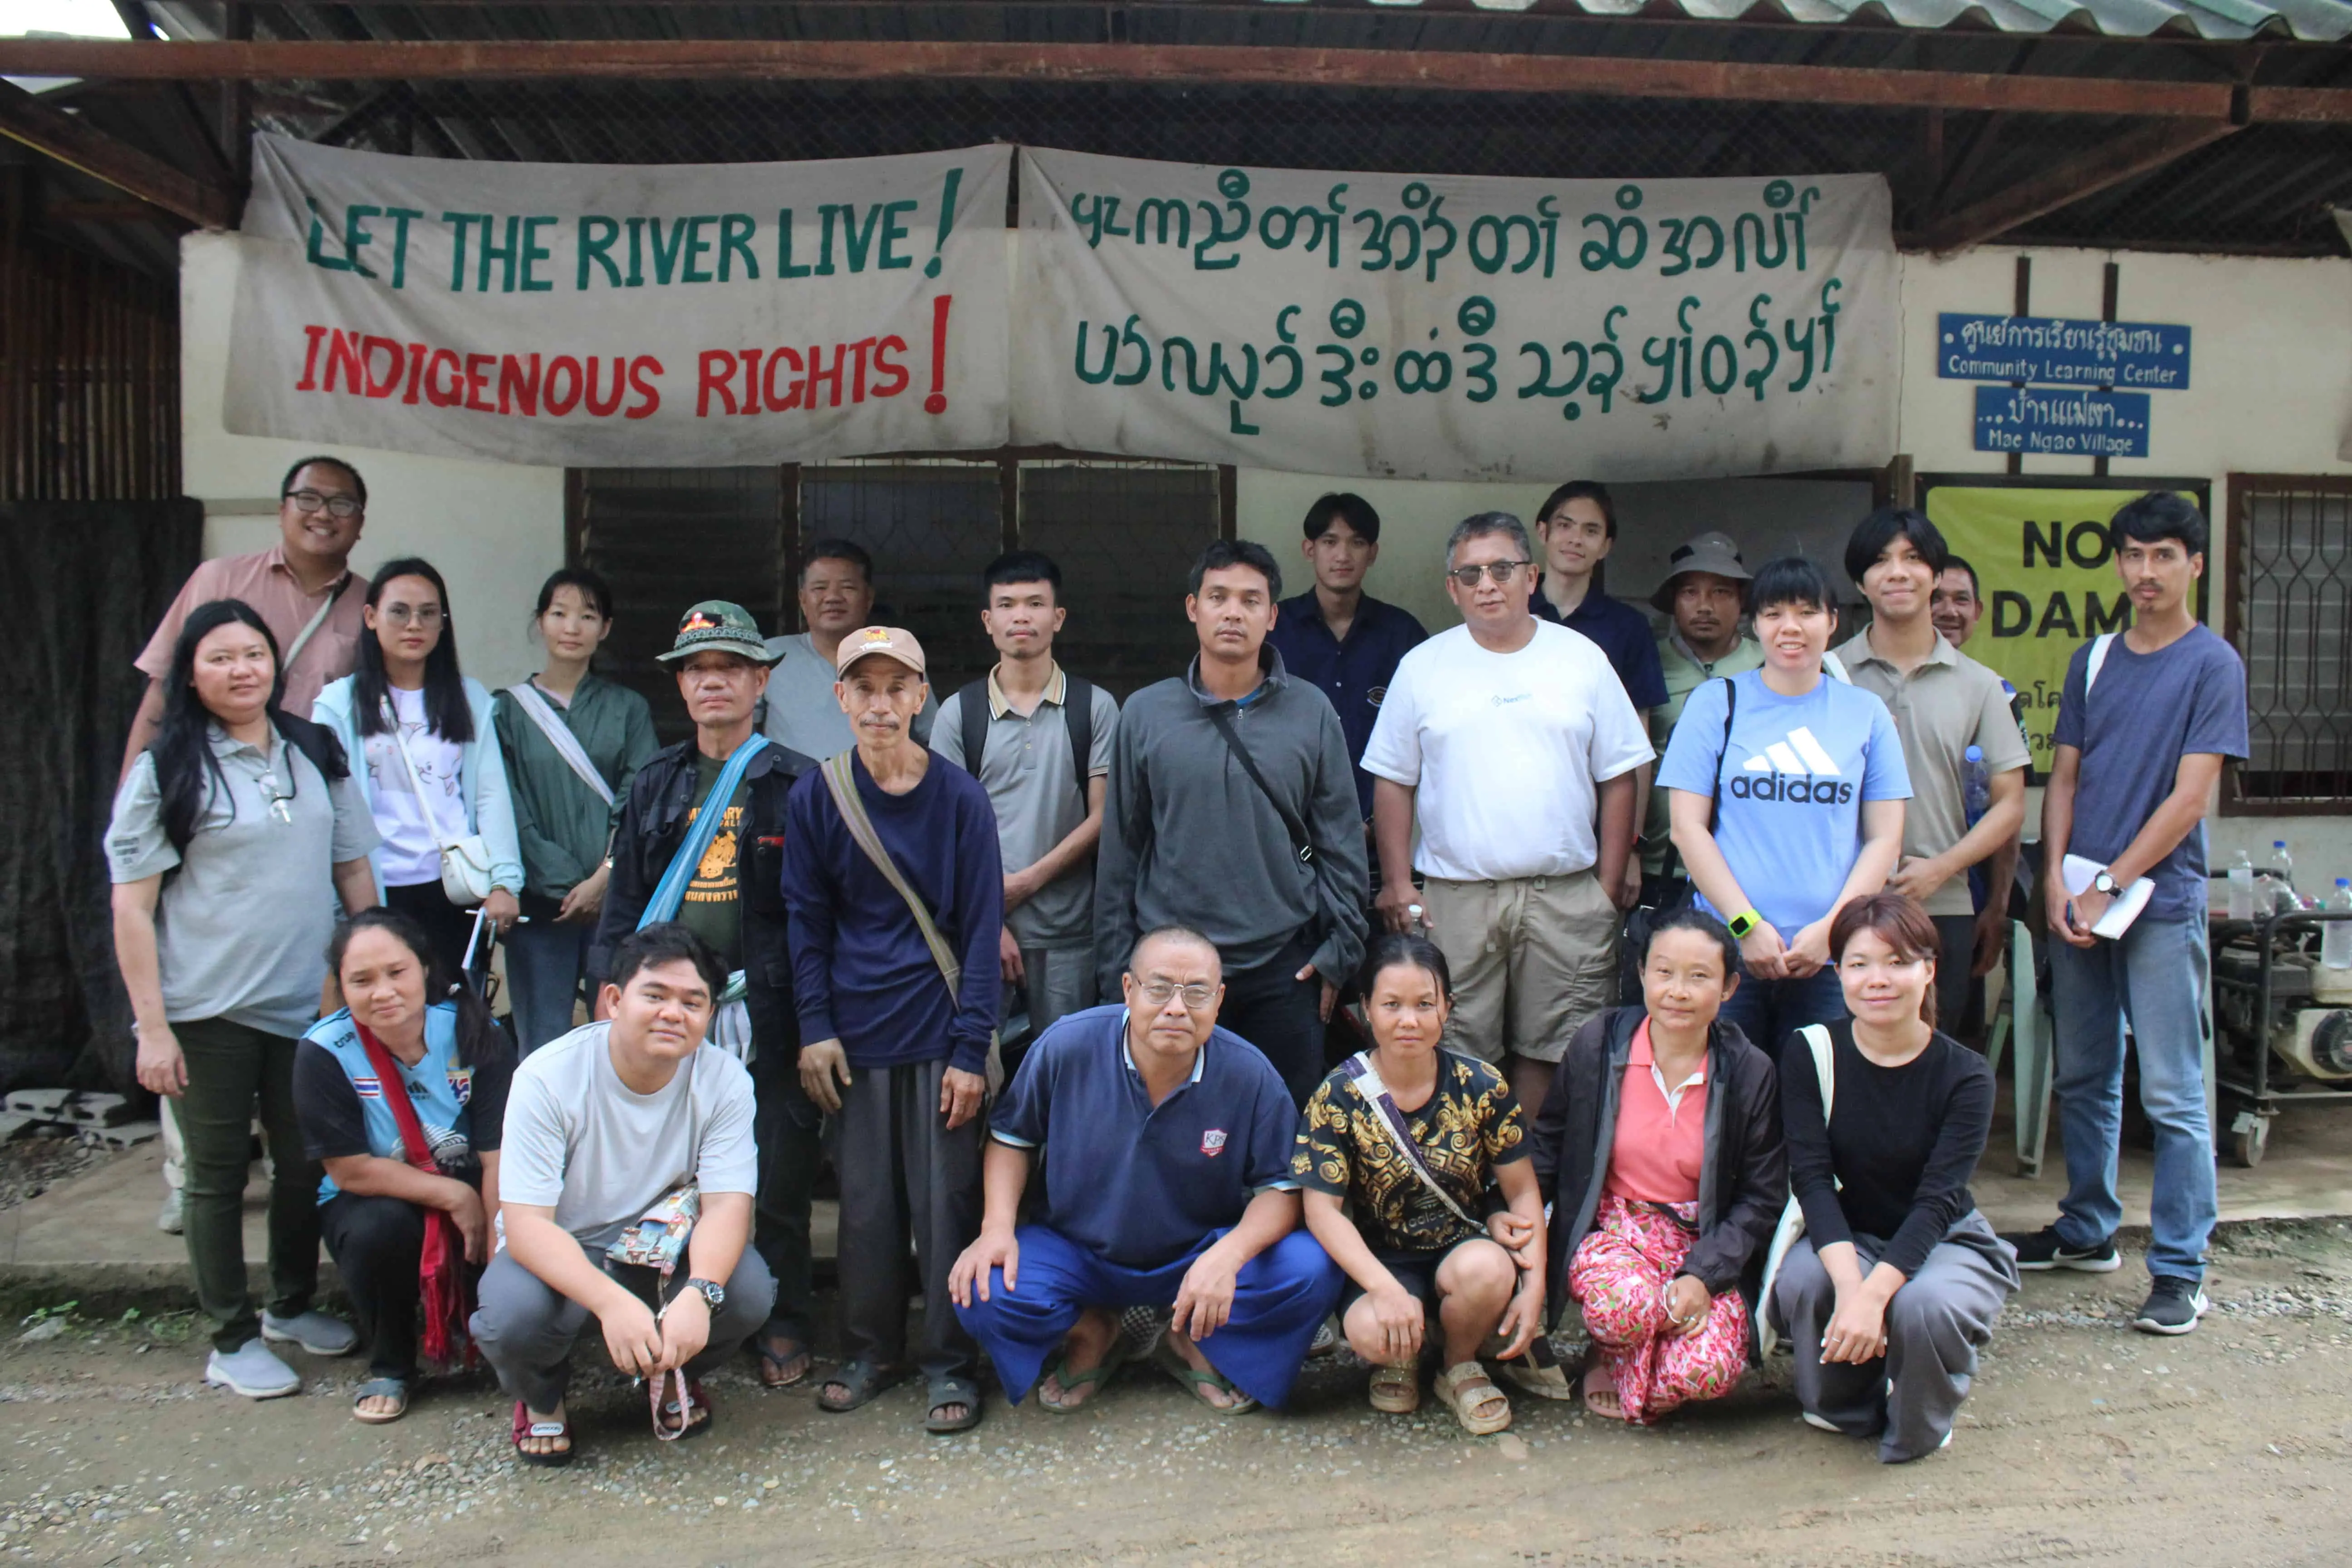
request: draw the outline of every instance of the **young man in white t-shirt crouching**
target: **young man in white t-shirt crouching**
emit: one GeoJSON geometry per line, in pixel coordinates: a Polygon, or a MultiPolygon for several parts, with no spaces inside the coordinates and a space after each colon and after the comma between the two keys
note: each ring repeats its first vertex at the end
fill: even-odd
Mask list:
{"type": "Polygon", "coordinates": [[[1634,843],[1636,771],[1654,758],[1643,723],[1605,654],[1579,632],[1537,621],[1530,609],[1532,549],[1520,521],[1500,512],[1476,515],[1455,526],[1447,546],[1447,591],[1466,624],[1430,637],[1400,661],[1361,763],[1374,779],[1375,831],[1384,879],[1376,908],[1390,930],[1413,929],[1413,905],[1452,968],[1455,993],[1445,1044],[1505,1068],[1520,1103],[1541,1105],[1568,1040],[1585,1021],[1613,1004],[1621,873],[1634,843]],[[1423,834],[1417,858],[1412,845],[1416,811],[1423,834]]]}
{"type": "Polygon", "coordinates": [[[775,1286],[759,1254],[749,1249],[757,1173],[751,1079],[738,1059],[703,1042],[724,976],[709,947],[682,924],[656,923],[619,942],[601,999],[607,1020],[586,1025],[539,1048],[516,1071],[508,1103],[500,1175],[501,1247],[483,1276],[470,1332],[516,1404],[514,1447],[527,1464],[565,1465],[573,1452],[564,1402],[572,1348],[593,1315],[617,1369],[650,1380],[686,1371],[690,1411],[668,1394],[657,1420],[692,1435],[708,1427],[710,1411],[693,1378],[733,1356],[766,1320],[775,1286]],[[698,1184],[699,1214],[673,1278],[609,1259],[606,1248],[689,1179],[698,1184]]]}

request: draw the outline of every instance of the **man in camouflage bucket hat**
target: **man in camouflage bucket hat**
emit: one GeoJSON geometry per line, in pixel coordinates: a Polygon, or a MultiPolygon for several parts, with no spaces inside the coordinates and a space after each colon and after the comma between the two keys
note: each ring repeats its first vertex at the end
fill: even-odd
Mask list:
{"type": "Polygon", "coordinates": [[[754,716],[775,661],[753,616],[737,603],[708,599],[682,616],[672,648],[656,658],[673,670],[696,736],[658,752],[640,769],[622,810],[612,847],[608,891],[590,959],[591,975],[601,982],[615,945],[637,928],[662,879],[688,841],[713,789],[738,749],[756,743],[714,834],[697,856],[673,914],[710,945],[731,977],[709,1031],[711,1041],[748,1058],[757,1096],[755,1136],[761,1165],[753,1244],[777,1282],[775,1307],[756,1341],[764,1384],[783,1387],[807,1377],[813,1318],[809,1204],[819,1164],[819,1114],[798,1084],[799,1039],[781,880],[786,802],[793,783],[814,761],[755,733],[754,716]]]}

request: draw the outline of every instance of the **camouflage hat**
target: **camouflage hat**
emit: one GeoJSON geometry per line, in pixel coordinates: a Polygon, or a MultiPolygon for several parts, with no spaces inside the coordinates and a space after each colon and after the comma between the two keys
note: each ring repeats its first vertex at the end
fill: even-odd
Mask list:
{"type": "Polygon", "coordinates": [[[674,663],[706,650],[740,656],[763,667],[774,665],[778,658],[768,651],[764,638],[751,615],[740,605],[729,601],[712,600],[695,604],[680,620],[672,649],[656,657],[660,662],[674,663]]]}

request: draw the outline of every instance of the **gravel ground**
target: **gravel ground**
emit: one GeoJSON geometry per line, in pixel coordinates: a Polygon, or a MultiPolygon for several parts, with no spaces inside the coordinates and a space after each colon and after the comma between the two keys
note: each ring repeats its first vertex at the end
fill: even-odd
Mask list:
{"type": "Polygon", "coordinates": [[[93,1141],[87,1142],[74,1136],[23,1136],[0,1145],[0,1210],[10,1208],[58,1184],[79,1175],[117,1156],[119,1152],[93,1141]]]}
{"type": "Polygon", "coordinates": [[[345,1414],[362,1364],[304,1360],[305,1394],[251,1406],[198,1384],[205,1337],[189,1316],[31,1325],[0,1345],[0,1562],[67,1564],[457,1563],[792,1563],[1368,1561],[1908,1564],[2021,1562],[2342,1563],[2352,1510],[2336,1485],[2352,1447],[2352,1229],[2327,1224],[2236,1231],[2216,1248],[2213,1315],[2189,1339],[2147,1338],[2126,1327],[2146,1285],[2136,1258],[2118,1275],[2036,1277],[2005,1316],[1951,1451],[1911,1467],[1880,1468],[1863,1447],[1797,1424],[1782,1363],[1722,1403],[1640,1432],[1525,1398],[1511,1433],[1473,1440],[1433,1402],[1406,1419],[1365,1409],[1362,1369],[1345,1354],[1309,1368],[1291,1414],[1221,1419],[1154,1374],[1129,1371],[1094,1410],[1063,1418],[990,1399],[988,1421],[968,1437],[928,1438],[911,1387],[845,1418],[817,1413],[810,1388],[762,1394],[747,1368],[714,1378],[719,1428],[709,1439],[667,1446],[649,1436],[644,1396],[606,1371],[580,1380],[581,1460],[563,1471],[520,1468],[509,1451],[509,1407],[481,1378],[427,1385],[403,1423],[363,1428],[345,1414]]]}

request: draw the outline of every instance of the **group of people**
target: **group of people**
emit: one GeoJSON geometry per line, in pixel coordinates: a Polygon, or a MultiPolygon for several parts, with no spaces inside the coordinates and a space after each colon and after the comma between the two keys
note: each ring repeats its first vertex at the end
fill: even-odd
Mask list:
{"type": "Polygon", "coordinates": [[[332,1355],[371,1343],[358,1419],[397,1419],[424,1365],[477,1349],[514,1399],[513,1446],[527,1463],[570,1460],[569,1367],[591,1317],[668,1438],[709,1429],[701,1373],[749,1345],[770,1388],[815,1375],[810,1207],[827,1163],[838,1182],[841,1358],[818,1384],[822,1408],[847,1412],[919,1375],[926,1429],[959,1433],[982,1419],[982,1352],[1009,1398],[1074,1411],[1140,1355],[1220,1413],[1283,1405],[1306,1359],[1341,1338],[1370,1365],[1374,1408],[1412,1411],[1424,1385],[1474,1434],[1508,1426],[1512,1387],[1636,1423],[1727,1392],[1776,1337],[1791,1344],[1805,1418],[1908,1460],[1942,1444],[2018,1268],[2116,1267],[2114,1166],[2126,1015],[2160,1144],[2147,1330],[2193,1329],[2214,1185],[2196,1064],[2204,798],[2222,756],[2245,752],[2243,672],[2187,608],[2205,522],[2178,496],[2142,497],[2114,525],[2134,627],[2076,656],[2062,705],[2042,840],[2104,864],[2095,887],[2047,893],[2071,1190],[2049,1231],[1996,1238],[1967,1190],[1991,1120],[1991,1073],[1948,1033],[2007,931],[2029,753],[2002,681],[1964,654],[1976,584],[1924,514],[1882,509],[1854,529],[1843,564],[1873,614],[1843,645],[1830,577],[1799,556],[1755,568],[1718,532],[1685,543],[1652,600],[1666,629],[1602,590],[1618,522],[1604,487],[1562,485],[1537,518],[1473,515],[1444,543],[1444,588],[1463,624],[1437,634],[1364,592],[1381,519],[1360,496],[1325,496],[1305,518],[1306,594],[1256,542],[1211,542],[1187,584],[1198,656],[1122,704],[1055,658],[1068,606],[1049,557],[1009,552],[980,584],[995,667],[940,701],[917,637],[875,620],[874,563],[848,541],[814,542],[798,584],[804,632],[772,639],[733,602],[693,605],[664,655],[695,732],[661,749],[643,699],[592,672],[613,599],[593,572],[558,571],[537,601],[542,669],[497,694],[461,674],[448,586],[422,559],[352,573],[367,493],[348,462],[318,457],[287,473],[278,548],[200,567],[140,660],[150,679],[106,841],[142,1081],[171,1107],[181,1221],[214,1339],[206,1380],[256,1398],[299,1387],[273,1342],[332,1355]],[[253,1310],[237,1223],[256,1112],[271,1161],[269,1296],[253,1310]],[[2158,899],[2119,942],[2090,934],[2113,890],[2147,875],[2158,899]],[[492,1019],[478,975],[488,930],[503,931],[509,1020],[492,1019]],[[1580,1376],[1558,1364],[1549,1336],[1574,1305],[1594,1348],[1580,1376]],[[312,1305],[323,1237],[360,1331],[312,1305]]]}

